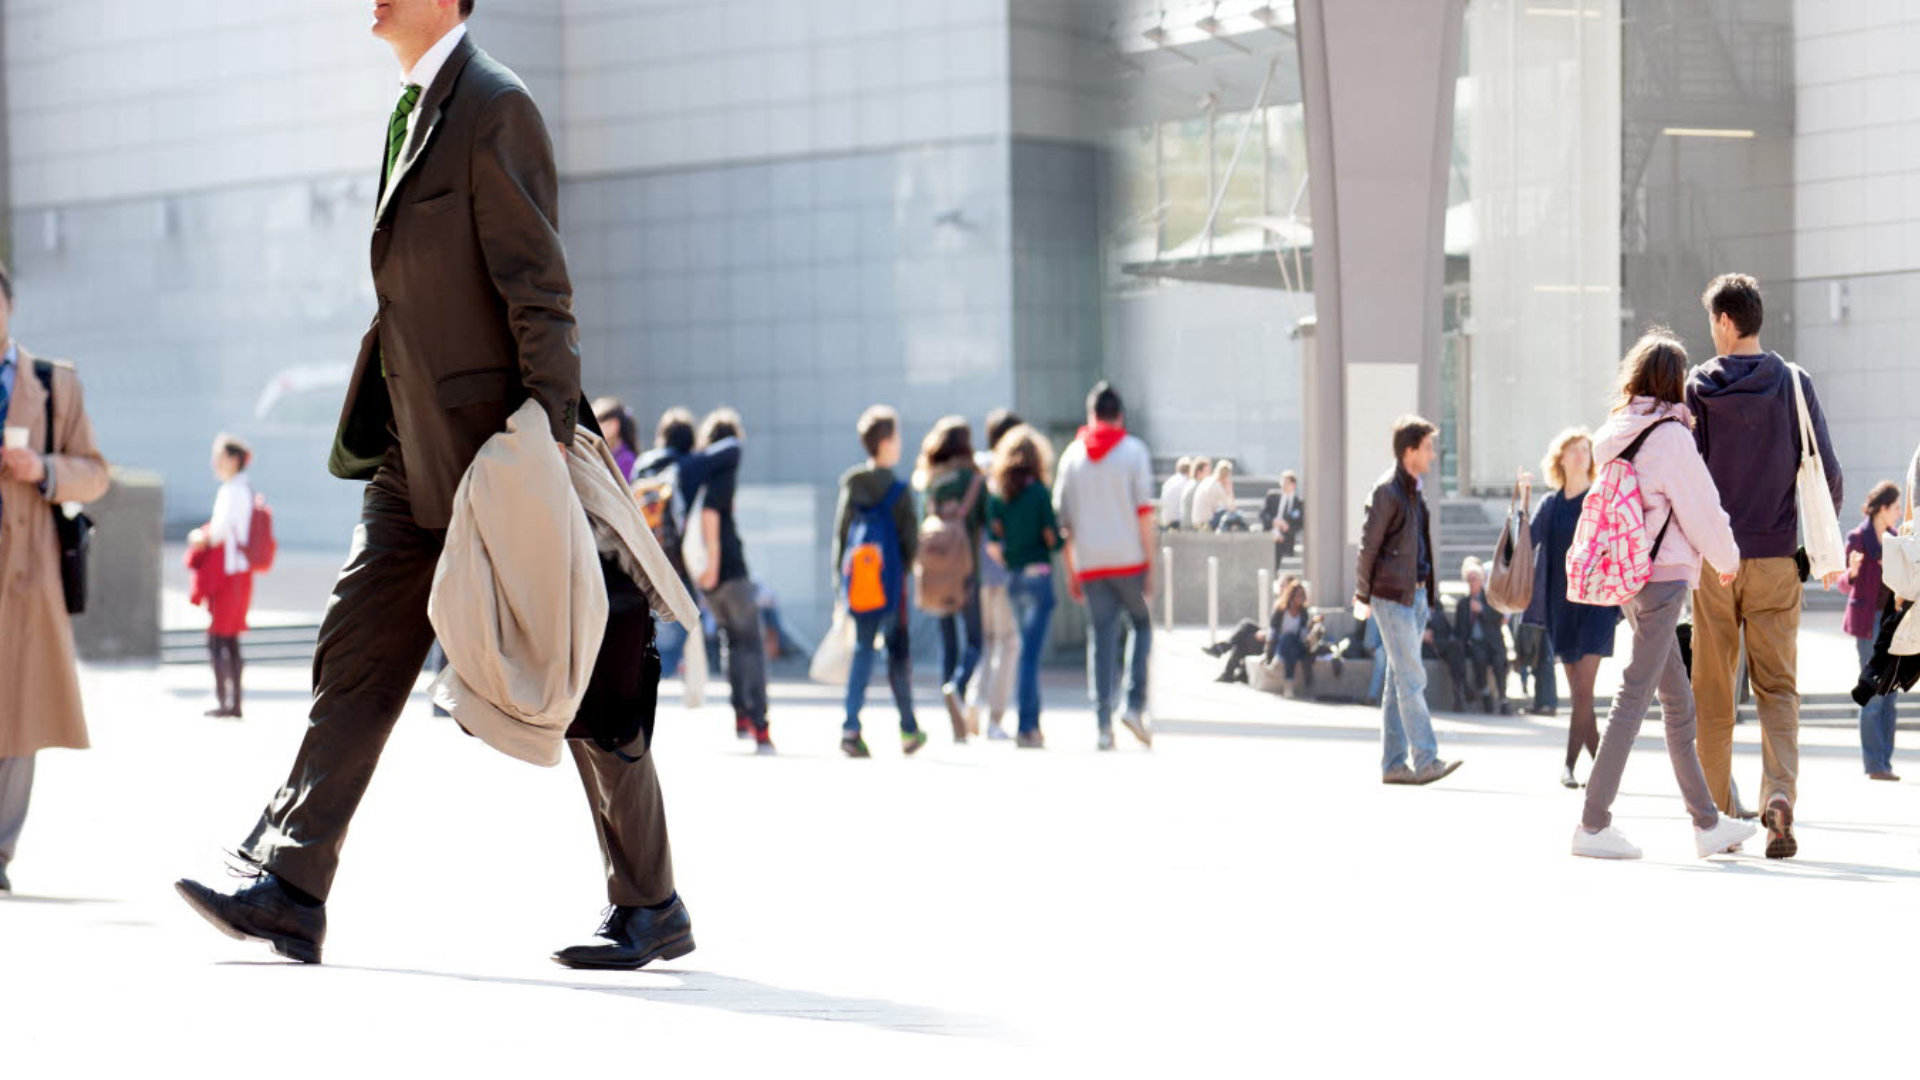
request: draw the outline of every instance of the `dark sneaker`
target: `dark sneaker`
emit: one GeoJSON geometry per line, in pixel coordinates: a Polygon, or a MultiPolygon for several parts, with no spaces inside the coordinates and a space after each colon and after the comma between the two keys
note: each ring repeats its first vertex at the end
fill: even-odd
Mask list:
{"type": "Polygon", "coordinates": [[[1405,764],[1401,764],[1383,774],[1382,783],[1392,785],[1410,785],[1415,783],[1415,772],[1405,764]]]}
{"type": "Polygon", "coordinates": [[[1115,741],[1113,732],[1110,727],[1104,727],[1099,730],[1097,744],[1097,749],[1103,752],[1115,750],[1115,741]]]}
{"type": "Polygon", "coordinates": [[[904,756],[913,756],[928,743],[928,737],[924,731],[917,730],[912,733],[902,733],[902,747],[904,756]]]}
{"type": "Polygon", "coordinates": [[[850,758],[870,758],[870,752],[862,737],[858,734],[850,733],[844,735],[839,748],[850,758]]]}
{"type": "Polygon", "coordinates": [[[1044,749],[1044,738],[1040,732],[1036,731],[1029,733],[1021,733],[1017,735],[1015,747],[1025,749],[1044,749]]]}
{"type": "Polygon", "coordinates": [[[756,756],[777,756],[777,751],[773,743],[769,740],[761,740],[756,743],[755,750],[756,756]]]}
{"type": "Polygon", "coordinates": [[[9,879],[6,873],[4,865],[0,865],[0,895],[8,895],[12,893],[12,887],[9,879]]]}
{"type": "Polygon", "coordinates": [[[1866,774],[1870,780],[1890,782],[1900,782],[1901,777],[1889,771],[1880,771],[1866,774]]]}
{"type": "Polygon", "coordinates": [[[1452,773],[1460,767],[1461,761],[1446,761],[1437,759],[1418,771],[1414,775],[1413,783],[1422,786],[1430,784],[1444,778],[1452,773]]]}
{"type": "Polygon", "coordinates": [[[1792,832],[1793,815],[1790,804],[1783,798],[1777,798],[1769,802],[1764,815],[1767,833],[1766,857],[1770,859],[1787,859],[1797,856],[1797,842],[1792,832]]]}

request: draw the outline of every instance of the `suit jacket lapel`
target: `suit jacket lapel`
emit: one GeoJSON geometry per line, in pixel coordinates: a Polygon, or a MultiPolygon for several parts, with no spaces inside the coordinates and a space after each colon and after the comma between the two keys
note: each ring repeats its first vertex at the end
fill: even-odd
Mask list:
{"type": "Polygon", "coordinates": [[[470,33],[459,41],[431,85],[423,93],[413,134],[395,167],[396,171],[390,179],[385,177],[383,146],[383,187],[376,213],[376,225],[383,223],[393,202],[393,197],[414,165],[424,153],[437,125],[443,108],[461,72],[475,51],[470,33]]]}

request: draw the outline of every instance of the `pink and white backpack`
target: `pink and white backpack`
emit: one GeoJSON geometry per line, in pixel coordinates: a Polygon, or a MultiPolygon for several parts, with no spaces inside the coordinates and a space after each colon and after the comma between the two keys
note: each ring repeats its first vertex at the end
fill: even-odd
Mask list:
{"type": "Polygon", "coordinates": [[[1657,537],[1648,540],[1637,472],[1632,462],[1650,434],[1663,424],[1682,422],[1672,416],[1649,426],[1618,456],[1604,465],[1585,499],[1573,539],[1566,557],[1567,597],[1572,602],[1598,606],[1620,606],[1635,597],[1651,578],[1653,561],[1672,522],[1671,514],[1657,537]]]}

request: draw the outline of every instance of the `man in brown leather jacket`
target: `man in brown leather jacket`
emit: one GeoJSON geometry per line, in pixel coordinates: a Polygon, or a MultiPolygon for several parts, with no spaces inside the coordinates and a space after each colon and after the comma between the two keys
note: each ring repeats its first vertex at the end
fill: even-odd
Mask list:
{"type": "Polygon", "coordinates": [[[1427,785],[1451,773],[1461,763],[1440,760],[1426,697],[1426,672],[1421,653],[1421,641],[1438,595],[1429,514],[1419,480],[1431,470],[1437,457],[1437,428],[1422,418],[1410,416],[1397,421],[1392,436],[1397,465],[1378,480],[1367,507],[1357,570],[1356,609],[1369,609],[1380,627],[1389,679],[1383,695],[1383,783],[1427,785]],[[1414,760],[1411,768],[1406,760],[1410,741],[1414,760]]]}
{"type": "MultiPolygon", "coordinates": [[[[373,32],[391,45],[403,70],[400,99],[389,121],[371,251],[378,310],[361,346],[329,466],[336,476],[368,481],[350,558],[335,586],[317,641],[310,722],[293,768],[239,852],[252,883],[228,894],[185,879],[176,887],[194,909],[231,937],[267,941],[281,956],[319,963],[325,932],[325,907],[350,821],[434,641],[427,603],[459,483],[479,450],[526,401],[535,401],[563,455],[579,423],[594,424],[583,410],[571,285],[558,232],[558,176],[545,124],[523,82],[472,43],[465,24],[475,0],[384,0],[374,8],[373,32]]],[[[611,912],[593,943],[561,950],[553,959],[569,967],[630,969],[693,950],[689,915],[675,892],[662,801],[650,751],[630,743],[618,754],[577,742],[572,746],[603,853],[611,912]]]]}

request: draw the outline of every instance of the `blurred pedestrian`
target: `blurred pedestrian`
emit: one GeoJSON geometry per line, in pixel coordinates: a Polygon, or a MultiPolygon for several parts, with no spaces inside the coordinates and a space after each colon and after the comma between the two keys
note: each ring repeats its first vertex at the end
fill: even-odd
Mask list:
{"type": "Polygon", "coordinates": [[[918,726],[913,703],[907,579],[918,541],[915,510],[909,486],[893,472],[902,457],[898,414],[889,406],[869,406],[858,421],[857,432],[868,459],[841,476],[836,516],[833,570],[837,594],[854,622],[855,642],[846,694],[841,749],[849,758],[866,759],[872,755],[863,737],[860,717],[875,656],[875,639],[884,635],[889,682],[899,716],[903,753],[911,757],[927,743],[927,735],[918,726]]]}
{"type": "Polygon", "coordinates": [[[1197,530],[1205,526],[1205,521],[1196,517],[1195,502],[1201,487],[1212,478],[1213,462],[1206,457],[1195,457],[1192,461],[1192,469],[1189,483],[1183,487],[1179,524],[1182,529],[1197,530]]]}
{"type": "Polygon", "coordinates": [[[956,744],[968,740],[965,702],[983,645],[978,558],[987,515],[986,477],[976,466],[969,422],[961,415],[940,418],[925,437],[913,476],[914,487],[923,493],[925,510],[916,554],[920,605],[937,618],[941,648],[940,687],[956,744]]]}
{"type": "MultiPolygon", "coordinates": [[[[1880,615],[1884,605],[1882,578],[1883,537],[1897,528],[1903,513],[1901,491],[1894,483],[1883,481],[1872,490],[1862,508],[1864,519],[1847,537],[1848,569],[1843,589],[1849,594],[1842,627],[1855,640],[1862,669],[1872,662],[1880,615]]],[[[1871,780],[1897,782],[1901,778],[1892,771],[1897,714],[1896,693],[1875,696],[1860,710],[1859,721],[1864,770],[1871,780]]]]}
{"type": "Polygon", "coordinates": [[[1232,511],[1235,504],[1232,480],[1233,468],[1230,461],[1223,459],[1215,463],[1208,478],[1200,483],[1194,496],[1192,514],[1196,528],[1211,531],[1218,531],[1224,515],[1232,511]]]}
{"type": "Polygon", "coordinates": [[[1177,460],[1174,471],[1162,485],[1159,498],[1158,519],[1162,529],[1178,529],[1182,523],[1182,514],[1186,497],[1194,482],[1192,478],[1194,463],[1190,457],[1182,457],[1177,460]]]}
{"type": "MultiPolygon", "coordinates": [[[[1588,605],[1568,599],[1566,561],[1595,472],[1591,434],[1581,427],[1562,431],[1549,446],[1541,468],[1551,491],[1539,502],[1530,525],[1530,541],[1537,549],[1533,598],[1525,617],[1528,623],[1545,629],[1535,655],[1536,707],[1544,701],[1539,686],[1551,688],[1555,677],[1550,661],[1557,657],[1564,666],[1571,700],[1569,729],[1561,782],[1568,789],[1580,786],[1574,771],[1583,748],[1590,757],[1598,755],[1599,738],[1594,689],[1601,660],[1612,656],[1621,611],[1616,607],[1588,605]]],[[[1531,502],[1531,476],[1521,474],[1521,501],[1531,502]]]]}
{"type": "MultiPolygon", "coordinates": [[[[1010,596],[1011,578],[1006,567],[986,550],[993,542],[990,536],[983,539],[980,560],[983,645],[981,659],[968,704],[968,729],[971,736],[981,732],[980,716],[984,704],[988,717],[987,738],[1002,741],[1011,737],[1002,725],[1015,685],[1021,638],[1020,626],[1010,596]]],[[[1024,425],[1020,417],[1009,409],[995,409],[986,416],[987,448],[976,453],[976,466],[991,478],[995,451],[999,443],[1009,432],[1024,425]]]]}
{"type": "Polygon", "coordinates": [[[1383,783],[1428,785],[1454,772],[1462,762],[1441,760],[1432,728],[1422,643],[1438,605],[1438,587],[1429,513],[1420,479],[1431,471],[1438,456],[1438,428],[1422,418],[1407,415],[1394,424],[1391,442],[1396,464],[1376,482],[1366,508],[1357,568],[1356,612],[1379,620],[1389,679],[1383,695],[1383,783]],[[1413,760],[1410,768],[1407,759],[1410,746],[1413,760]]]}
{"type": "MultiPolygon", "coordinates": [[[[1581,821],[1572,835],[1572,854],[1594,858],[1637,859],[1642,853],[1613,824],[1611,809],[1640,726],[1657,692],[1661,708],[1670,763],[1694,827],[1696,854],[1703,858],[1735,848],[1757,829],[1722,813],[1713,803],[1695,746],[1694,696],[1674,631],[1692,584],[1703,579],[1703,558],[1722,587],[1732,584],[1742,556],[1714,481],[1691,438],[1692,415],[1682,401],[1687,364],[1684,346],[1665,330],[1646,333],[1624,356],[1615,408],[1594,437],[1594,457],[1606,473],[1590,497],[1585,520],[1603,544],[1620,502],[1637,498],[1650,575],[1622,609],[1633,632],[1630,658],[1612,702],[1607,729],[1590,777],[1581,821]],[[1637,494],[1628,494],[1627,481],[1637,481],[1637,494]]],[[[1628,570],[1610,560],[1604,566],[1609,582],[1628,570]]]]}
{"type": "Polygon", "coordinates": [[[1460,645],[1467,692],[1478,699],[1484,713],[1509,713],[1505,686],[1509,670],[1509,657],[1504,635],[1505,618],[1491,605],[1485,590],[1486,570],[1476,557],[1468,557],[1462,564],[1461,575],[1468,592],[1456,601],[1454,616],[1455,639],[1460,645]]]}
{"type": "MultiPolygon", "coordinates": [[[[642,511],[667,557],[689,591],[700,595],[685,560],[687,534],[692,516],[692,501],[704,486],[707,476],[714,471],[738,467],[741,443],[737,438],[720,440],[705,449],[698,449],[697,420],[690,410],[677,406],[666,409],[657,422],[654,447],[635,460],[630,479],[642,511]]],[[[656,647],[661,657],[663,674],[670,677],[681,671],[695,627],[682,625],[676,620],[660,620],[656,625],[656,647]]],[[[751,726],[736,724],[736,733],[743,739],[753,737],[751,726]]],[[[703,661],[699,669],[686,672],[690,681],[701,678],[707,666],[703,661]]],[[[694,649],[704,656],[707,637],[703,632],[694,649]]]]}
{"type": "Polygon", "coordinates": [[[612,397],[600,397],[593,402],[593,411],[600,428],[606,435],[608,444],[623,478],[630,481],[634,478],[634,467],[638,455],[637,440],[637,425],[633,414],[619,399],[612,397]]]}
{"type": "MultiPolygon", "coordinates": [[[[759,610],[734,512],[741,455],[734,452],[707,470],[699,488],[688,496],[701,506],[697,526],[705,561],[694,576],[717,629],[729,682],[738,738],[753,738],[757,755],[775,754],[769,727],[766,657],[759,610]]],[[[699,445],[702,456],[713,457],[728,444],[745,444],[744,424],[736,410],[724,407],[713,410],[702,422],[699,445]]]]}
{"type": "Polygon", "coordinates": [[[995,442],[989,513],[992,559],[1004,566],[1009,578],[1009,593],[1020,634],[1019,652],[1017,745],[1022,748],[1042,748],[1040,668],[1056,598],[1052,559],[1063,543],[1049,488],[1053,456],[1050,442],[1034,428],[1022,424],[995,442]]]}
{"type": "MultiPolygon", "coordinates": [[[[1703,297],[1717,356],[1690,372],[1684,398],[1695,419],[1694,438],[1720,493],[1743,559],[1734,582],[1725,585],[1714,574],[1701,577],[1693,598],[1693,689],[1699,705],[1699,757],[1715,802],[1724,814],[1734,810],[1731,775],[1737,672],[1744,651],[1748,679],[1757,702],[1763,766],[1762,811],[1768,830],[1768,858],[1791,858],[1798,850],[1792,827],[1799,766],[1797,640],[1804,598],[1798,480],[1803,451],[1796,388],[1804,398],[1836,513],[1842,501],[1843,476],[1812,379],[1760,345],[1764,306],[1757,281],[1747,275],[1727,274],[1713,280],[1703,297]]],[[[1845,570],[1835,570],[1823,584],[1837,587],[1845,570]]]]}
{"type": "Polygon", "coordinates": [[[1304,523],[1305,511],[1304,502],[1299,493],[1297,474],[1291,471],[1282,472],[1280,486],[1269,493],[1264,501],[1261,514],[1262,528],[1273,536],[1275,547],[1275,571],[1279,571],[1283,563],[1295,554],[1304,523]]]}
{"type": "Polygon", "coordinates": [[[1095,386],[1087,400],[1087,423],[1060,458],[1053,504],[1063,540],[1070,595],[1088,606],[1091,623],[1088,642],[1090,691],[1096,708],[1099,750],[1113,750],[1112,720],[1121,665],[1120,641],[1122,616],[1129,622],[1130,662],[1126,667],[1124,726],[1145,746],[1152,746],[1147,712],[1148,668],[1150,654],[1154,491],[1150,452],[1143,441],[1127,432],[1121,396],[1104,381],[1095,386]]]}
{"type": "Polygon", "coordinates": [[[53,748],[86,749],[88,744],[71,623],[61,571],[61,543],[52,517],[61,503],[90,502],[104,495],[109,485],[107,465],[96,444],[79,377],[69,363],[38,360],[9,336],[14,299],[10,275],[0,266],[0,417],[4,418],[5,440],[0,452],[0,612],[7,647],[0,648],[0,894],[12,891],[9,874],[29,807],[38,750],[53,748]]]}
{"type": "Polygon", "coordinates": [[[207,607],[211,617],[208,642],[216,689],[216,706],[206,712],[207,717],[242,718],[242,655],[240,637],[246,630],[253,590],[253,568],[249,560],[256,495],[246,471],[251,459],[251,449],[236,437],[223,433],[214,442],[211,466],[219,485],[209,522],[189,535],[188,566],[193,574],[192,600],[207,607]]]}

